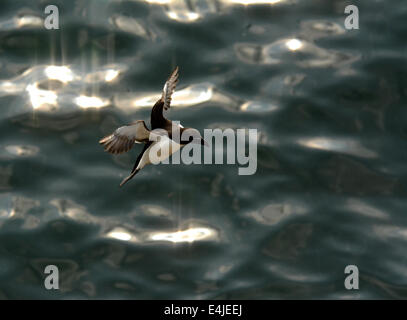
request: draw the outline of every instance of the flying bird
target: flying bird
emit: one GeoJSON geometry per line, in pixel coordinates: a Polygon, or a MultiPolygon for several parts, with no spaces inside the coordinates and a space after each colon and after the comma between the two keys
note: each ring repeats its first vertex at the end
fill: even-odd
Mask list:
{"type": "Polygon", "coordinates": [[[185,128],[179,124],[175,124],[170,120],[166,119],[163,114],[163,110],[169,110],[172,96],[178,82],[178,67],[176,67],[164,85],[161,97],[152,108],[150,120],[152,130],[149,129],[143,120],[137,120],[128,125],[120,127],[111,134],[101,139],[99,142],[108,153],[117,154],[128,152],[135,143],[145,143],[144,147],[142,151],[138,156],[130,175],[124,179],[119,185],[122,186],[136,175],[139,171],[152,162],[150,155],[151,148],[168,150],[168,153],[161,152],[159,162],[163,161],[188,143],[197,143],[208,146],[206,142],[201,136],[197,130],[192,128],[185,128]],[[189,135],[188,140],[182,140],[182,133],[186,130],[190,130],[194,134],[189,135]],[[173,137],[173,129],[178,129],[179,135],[173,137]]]}

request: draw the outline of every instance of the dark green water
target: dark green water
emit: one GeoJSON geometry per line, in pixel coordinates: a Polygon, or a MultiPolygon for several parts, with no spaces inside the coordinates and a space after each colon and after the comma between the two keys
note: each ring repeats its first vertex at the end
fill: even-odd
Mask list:
{"type": "Polygon", "coordinates": [[[360,30],[346,30],[344,8],[350,1],[327,1],[283,0],[274,4],[241,5],[218,0],[153,2],[100,0],[52,1],[60,10],[60,30],[46,30],[43,26],[45,1],[1,0],[0,13],[0,298],[27,298],[204,299],[275,299],[296,298],[328,299],[407,298],[406,139],[407,63],[405,46],[407,6],[405,1],[354,1],[359,8],[360,30]],[[112,156],[103,152],[97,141],[117,127],[138,119],[149,121],[150,109],[171,69],[180,66],[180,84],[168,117],[200,130],[207,128],[254,128],[258,130],[258,162],[256,175],[238,176],[238,165],[150,165],[120,190],[118,183],[129,173],[142,146],[138,145],[126,155],[112,156]],[[60,272],[60,290],[49,290],[44,288],[44,266],[57,265],[60,272]],[[357,265],[360,273],[359,290],[345,290],[345,266],[357,265]]]}

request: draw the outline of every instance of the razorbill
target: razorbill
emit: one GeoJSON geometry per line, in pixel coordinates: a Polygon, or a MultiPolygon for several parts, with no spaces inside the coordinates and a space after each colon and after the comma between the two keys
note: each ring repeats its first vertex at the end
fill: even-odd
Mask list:
{"type": "Polygon", "coordinates": [[[155,104],[152,109],[150,119],[152,131],[150,131],[143,120],[138,120],[126,126],[119,127],[111,134],[105,137],[99,141],[107,152],[114,154],[118,154],[129,151],[135,143],[145,143],[143,150],[139,155],[129,176],[121,182],[120,186],[122,186],[136,175],[142,168],[151,163],[155,163],[163,161],[188,143],[198,143],[203,145],[207,145],[206,141],[204,140],[196,129],[190,128],[184,128],[181,124],[176,124],[164,117],[163,110],[169,110],[172,96],[178,82],[178,68],[177,66],[165,83],[161,97],[155,104]],[[155,153],[155,159],[150,158],[152,149],[169,151],[155,153]],[[189,130],[193,134],[189,134],[187,140],[183,140],[184,135],[182,134],[185,130],[189,130]],[[175,134],[174,129],[179,133],[175,134]]]}

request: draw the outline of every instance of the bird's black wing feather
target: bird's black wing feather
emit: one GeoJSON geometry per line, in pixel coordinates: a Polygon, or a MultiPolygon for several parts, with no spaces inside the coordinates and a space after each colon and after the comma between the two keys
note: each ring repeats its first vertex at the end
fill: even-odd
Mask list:
{"type": "Polygon", "coordinates": [[[120,187],[122,186],[134,177],[138,172],[137,167],[141,160],[143,155],[148,148],[152,143],[153,142],[149,142],[145,144],[143,149],[141,153],[139,154],[134,166],[129,176],[122,180],[121,184],[120,182],[120,187]]]}

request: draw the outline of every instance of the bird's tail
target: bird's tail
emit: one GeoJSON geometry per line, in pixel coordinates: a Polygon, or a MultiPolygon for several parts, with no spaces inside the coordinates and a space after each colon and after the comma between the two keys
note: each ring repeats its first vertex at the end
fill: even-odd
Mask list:
{"type": "Polygon", "coordinates": [[[124,179],[123,180],[120,184],[120,188],[121,187],[135,176],[140,170],[139,169],[137,170],[132,171],[130,175],[124,179]]]}

